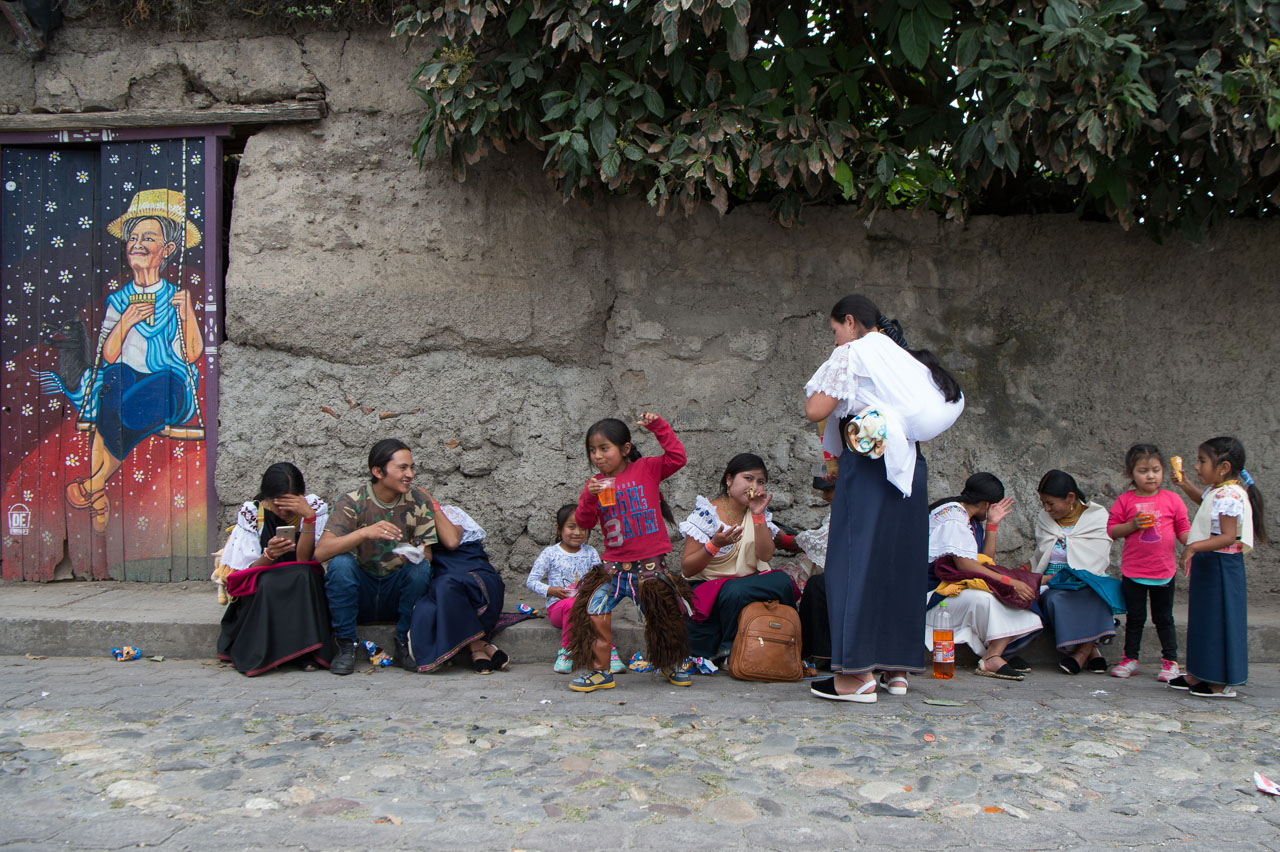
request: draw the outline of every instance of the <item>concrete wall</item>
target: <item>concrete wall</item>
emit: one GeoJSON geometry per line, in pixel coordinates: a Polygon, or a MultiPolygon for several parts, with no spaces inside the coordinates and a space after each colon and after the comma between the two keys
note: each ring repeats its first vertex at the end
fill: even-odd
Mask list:
{"type": "MultiPolygon", "coordinates": [[[[650,409],[670,418],[689,449],[690,463],[664,491],[680,516],[714,487],[725,460],[741,450],[757,451],[771,463],[777,517],[801,526],[816,523],[824,511],[808,484],[818,442],[801,415],[803,383],[832,346],[825,315],[839,295],[861,290],[902,321],[914,345],[932,346],[962,378],[969,406],[959,425],[929,446],[932,496],[955,492],[968,472],[985,468],[1002,477],[1018,505],[1000,537],[1010,563],[1028,558],[1037,478],[1059,466],[1108,503],[1125,485],[1120,465],[1128,444],[1142,439],[1191,458],[1199,441],[1224,432],[1244,440],[1253,473],[1272,500],[1269,522],[1280,531],[1280,427],[1277,422],[1275,322],[1280,319],[1280,223],[1235,223],[1202,246],[1153,243],[1144,235],[1068,217],[976,218],[963,227],[908,213],[878,214],[870,222],[848,210],[809,210],[804,228],[783,231],[758,208],[660,218],[641,201],[617,197],[589,207],[562,201],[531,155],[490,158],[458,184],[445,166],[420,167],[408,156],[420,102],[404,88],[416,58],[380,33],[176,36],[79,22],[58,32],[49,59],[32,66],[7,47],[0,55],[0,101],[25,112],[262,102],[322,88],[332,114],[314,126],[266,128],[250,138],[241,165],[231,226],[217,485],[226,511],[253,491],[265,462],[290,458],[302,467],[313,489],[332,499],[361,480],[368,446],[379,437],[399,435],[415,447],[420,476],[442,501],[461,503],[488,529],[494,562],[516,583],[550,535],[555,507],[574,498],[587,474],[583,430],[597,417],[650,409]]],[[[1254,595],[1280,587],[1280,560],[1266,547],[1251,562],[1254,595]]]]}

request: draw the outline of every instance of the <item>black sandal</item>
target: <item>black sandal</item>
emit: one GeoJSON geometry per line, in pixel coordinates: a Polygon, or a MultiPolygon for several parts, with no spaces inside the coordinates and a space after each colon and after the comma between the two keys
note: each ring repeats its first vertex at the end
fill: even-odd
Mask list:
{"type": "Polygon", "coordinates": [[[487,658],[481,658],[473,657],[472,662],[473,669],[476,673],[488,675],[494,671],[492,659],[487,658]]]}
{"type": "Polygon", "coordinates": [[[1010,657],[1005,658],[1007,663],[1016,671],[1022,673],[1026,673],[1032,671],[1032,665],[1019,656],[1015,655],[1010,657]]]}
{"type": "Polygon", "coordinates": [[[1058,662],[1058,666],[1060,670],[1069,675],[1078,675],[1081,671],[1081,667],[1078,661],[1073,657],[1069,655],[1063,655],[1058,662]]]}
{"type": "Polygon", "coordinates": [[[1108,669],[1107,661],[1101,656],[1089,658],[1085,665],[1086,670],[1093,673],[1106,673],[1108,669]]]}
{"type": "Polygon", "coordinates": [[[493,670],[498,670],[505,671],[509,669],[510,663],[510,656],[504,651],[491,644],[488,646],[493,648],[493,652],[491,656],[491,661],[493,670]]]}

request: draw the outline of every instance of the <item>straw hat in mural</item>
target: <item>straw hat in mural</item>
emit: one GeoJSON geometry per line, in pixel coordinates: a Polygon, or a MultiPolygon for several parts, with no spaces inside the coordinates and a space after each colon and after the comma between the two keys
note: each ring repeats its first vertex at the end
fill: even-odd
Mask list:
{"type": "Polygon", "coordinates": [[[197,226],[186,218],[186,202],[182,193],[166,189],[146,189],[135,194],[126,212],[107,226],[108,233],[117,238],[123,238],[124,224],[131,220],[141,218],[159,218],[166,219],[185,226],[185,248],[191,248],[199,244],[202,235],[197,226]]]}

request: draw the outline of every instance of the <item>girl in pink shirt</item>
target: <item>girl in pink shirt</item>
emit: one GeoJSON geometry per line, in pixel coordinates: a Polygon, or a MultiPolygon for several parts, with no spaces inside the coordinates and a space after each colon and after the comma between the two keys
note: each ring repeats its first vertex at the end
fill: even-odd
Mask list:
{"type": "Polygon", "coordinates": [[[1127,610],[1124,655],[1109,673],[1114,677],[1127,678],[1136,673],[1149,600],[1152,618],[1162,647],[1162,665],[1156,679],[1166,683],[1180,674],[1177,658],[1177,640],[1173,616],[1176,569],[1175,540],[1185,545],[1190,527],[1188,512],[1181,498],[1171,491],[1162,489],[1164,466],[1160,450],[1152,444],[1135,444],[1126,455],[1126,472],[1133,484],[1133,489],[1120,495],[1111,508],[1107,526],[1108,533],[1114,541],[1123,539],[1121,563],[1122,587],[1127,610]]]}

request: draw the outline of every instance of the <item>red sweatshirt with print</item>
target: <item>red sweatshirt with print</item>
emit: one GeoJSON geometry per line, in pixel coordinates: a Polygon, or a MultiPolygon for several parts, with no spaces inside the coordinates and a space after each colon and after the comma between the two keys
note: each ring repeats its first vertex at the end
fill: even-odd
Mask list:
{"type": "MultiPolygon", "coordinates": [[[[687,460],[683,445],[665,420],[658,418],[647,426],[665,452],[660,456],[648,456],[629,462],[624,470],[615,477],[616,504],[604,508],[584,484],[575,515],[576,523],[588,532],[600,522],[604,537],[603,562],[626,562],[652,559],[671,551],[672,547],[660,506],[659,482],[682,468],[687,460]]],[[[603,478],[603,474],[598,474],[591,479],[603,478]]]]}

